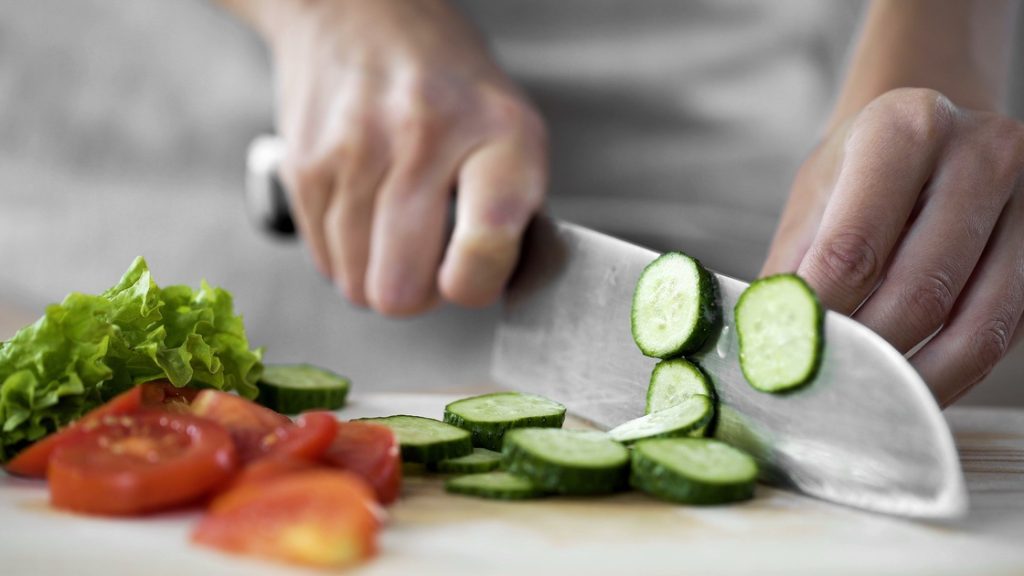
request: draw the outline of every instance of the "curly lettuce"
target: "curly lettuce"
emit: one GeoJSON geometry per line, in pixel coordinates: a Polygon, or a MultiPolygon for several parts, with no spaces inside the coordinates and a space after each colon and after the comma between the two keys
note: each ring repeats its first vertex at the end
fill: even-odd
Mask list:
{"type": "Polygon", "coordinates": [[[178,387],[187,385],[233,391],[252,399],[259,393],[256,384],[263,370],[261,349],[250,349],[242,318],[234,313],[231,293],[203,282],[197,290],[186,286],[157,287],[144,259],[139,256],[116,285],[99,295],[72,293],[59,304],[49,305],[40,320],[21,329],[11,340],[0,343],[0,462],[5,462],[26,446],[65,426],[93,408],[134,385],[156,379],[166,379],[178,387]]]}

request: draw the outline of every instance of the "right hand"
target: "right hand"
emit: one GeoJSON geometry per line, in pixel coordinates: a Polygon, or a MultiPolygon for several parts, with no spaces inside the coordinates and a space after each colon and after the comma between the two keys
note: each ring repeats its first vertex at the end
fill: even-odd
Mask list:
{"type": "Polygon", "coordinates": [[[278,128],[288,145],[281,176],[291,193],[295,221],[320,271],[333,280],[351,302],[390,315],[410,315],[429,309],[442,298],[466,306],[486,306],[498,298],[517,260],[521,236],[528,222],[543,202],[547,181],[546,134],[542,119],[525,97],[500,70],[471,26],[443,0],[348,0],[318,1],[266,0],[259,23],[273,52],[278,90],[278,128]],[[446,219],[450,193],[458,188],[455,230],[445,251],[446,219]]]}

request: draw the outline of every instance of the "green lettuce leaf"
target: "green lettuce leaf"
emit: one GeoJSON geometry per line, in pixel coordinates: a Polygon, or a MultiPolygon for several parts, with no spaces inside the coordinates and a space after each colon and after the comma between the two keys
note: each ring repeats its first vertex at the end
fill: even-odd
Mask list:
{"type": "Polygon", "coordinates": [[[139,383],[165,378],[178,387],[188,385],[234,391],[251,399],[259,393],[256,384],[262,372],[262,350],[250,349],[242,318],[234,313],[232,298],[229,292],[204,283],[196,290],[186,286],[157,287],[143,258],[137,258],[116,285],[99,295],[72,293],[59,304],[48,306],[43,317],[18,332],[11,340],[0,343],[0,462],[6,461],[26,446],[63,427],[119,393],[139,383]]]}

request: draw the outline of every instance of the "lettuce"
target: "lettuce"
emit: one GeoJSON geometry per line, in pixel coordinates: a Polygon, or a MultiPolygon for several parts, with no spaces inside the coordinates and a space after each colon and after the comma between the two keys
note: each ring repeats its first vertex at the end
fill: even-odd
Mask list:
{"type": "Polygon", "coordinates": [[[234,314],[231,293],[203,282],[196,291],[187,286],[157,287],[143,258],[139,256],[116,285],[99,295],[72,293],[59,304],[49,305],[41,319],[19,331],[10,341],[0,343],[0,463],[8,460],[24,447],[65,426],[93,408],[134,385],[156,379],[166,379],[179,387],[188,385],[234,391],[250,399],[258,394],[256,383],[262,372],[262,350],[250,349],[242,318],[234,314]]]}

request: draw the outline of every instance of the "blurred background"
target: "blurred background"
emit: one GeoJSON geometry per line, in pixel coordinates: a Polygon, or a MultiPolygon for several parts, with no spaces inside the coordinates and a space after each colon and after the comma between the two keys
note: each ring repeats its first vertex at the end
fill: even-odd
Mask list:
{"type": "MultiPolygon", "coordinates": [[[[314,270],[301,244],[270,239],[250,225],[242,205],[244,152],[252,137],[273,131],[273,82],[266,52],[255,35],[207,0],[37,0],[0,3],[0,339],[72,290],[97,292],[113,284],[136,255],[145,255],[159,284],[198,283],[203,278],[232,290],[254,343],[266,347],[268,361],[313,361],[353,377],[357,390],[466,388],[485,384],[496,309],[469,311],[447,308],[413,320],[388,320],[350,306],[314,270]]],[[[660,249],[684,249],[726,273],[750,280],[756,274],[796,166],[814,145],[831,104],[860,14],[859,1],[705,2],[589,0],[490,2],[460,2],[488,37],[502,63],[530,92],[551,124],[553,145],[551,213],[660,249]]],[[[988,380],[962,402],[1024,406],[1024,347],[1018,347],[988,380]]],[[[1024,49],[1017,48],[1011,111],[1024,118],[1024,49]]]]}

